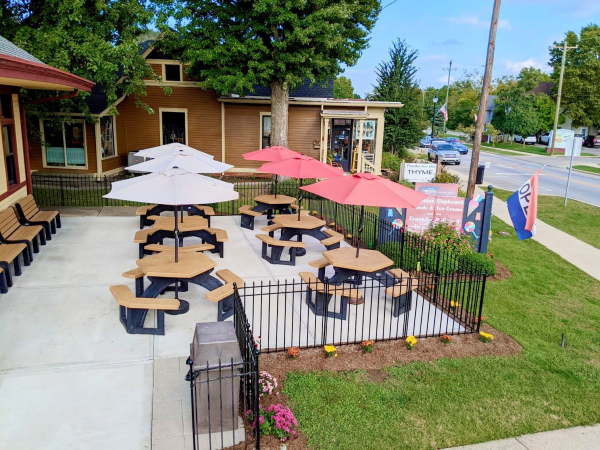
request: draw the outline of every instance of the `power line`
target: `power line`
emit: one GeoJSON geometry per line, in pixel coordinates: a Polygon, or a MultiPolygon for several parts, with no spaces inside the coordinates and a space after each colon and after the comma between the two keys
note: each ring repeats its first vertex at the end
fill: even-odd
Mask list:
{"type": "Polygon", "coordinates": [[[392,1],[386,5],[381,8],[381,10],[382,10],[393,4],[397,2],[399,0],[394,0],[392,1]]]}

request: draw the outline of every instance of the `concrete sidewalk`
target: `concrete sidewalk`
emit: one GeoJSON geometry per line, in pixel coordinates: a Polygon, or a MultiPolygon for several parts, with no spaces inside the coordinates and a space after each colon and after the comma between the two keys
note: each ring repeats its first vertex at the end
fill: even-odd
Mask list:
{"type": "MultiPolygon", "coordinates": [[[[596,279],[600,281],[600,250],[538,219],[537,222],[537,234],[532,239],[538,242],[554,252],[570,263],[596,279]]],[[[506,223],[512,226],[512,222],[507,207],[501,207],[506,203],[495,197],[492,211],[496,211],[494,215],[506,223]]],[[[460,183],[462,188],[466,189],[467,181],[466,177],[450,169],[446,169],[460,177],[460,183]]],[[[476,186],[476,193],[484,195],[484,191],[480,188],[476,186]]]]}
{"type": "Polygon", "coordinates": [[[585,427],[577,427],[520,436],[518,437],[453,448],[448,450],[594,450],[600,448],[600,425],[585,427]]]}

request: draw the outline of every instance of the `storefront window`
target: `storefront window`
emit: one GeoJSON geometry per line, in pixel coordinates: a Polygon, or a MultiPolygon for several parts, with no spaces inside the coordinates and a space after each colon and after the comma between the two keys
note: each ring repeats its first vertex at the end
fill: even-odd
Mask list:
{"type": "Polygon", "coordinates": [[[271,115],[263,115],[262,118],[261,132],[261,136],[262,148],[266,148],[271,146],[271,115]]]}
{"type": "Polygon", "coordinates": [[[84,130],[85,124],[82,120],[71,123],[62,122],[62,126],[56,128],[50,121],[45,121],[43,124],[45,148],[45,165],[51,167],[85,167],[87,163],[86,158],[86,152],[84,138],[84,130]]]}
{"type": "MultiPolygon", "coordinates": [[[[362,148],[363,158],[368,162],[375,165],[376,134],[377,120],[368,119],[370,120],[361,120],[362,126],[362,148]]],[[[358,124],[357,126],[355,136],[357,138],[359,137],[358,124]]]]}
{"type": "Polygon", "coordinates": [[[102,157],[105,158],[111,157],[116,155],[115,141],[114,132],[114,116],[107,116],[100,119],[101,144],[102,150],[102,157]]]}

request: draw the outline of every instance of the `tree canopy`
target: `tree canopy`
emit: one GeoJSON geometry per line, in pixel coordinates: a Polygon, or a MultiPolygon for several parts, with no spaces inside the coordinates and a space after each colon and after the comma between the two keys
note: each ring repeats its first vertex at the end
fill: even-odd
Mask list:
{"type": "MultiPolygon", "coordinates": [[[[562,113],[572,119],[575,126],[589,126],[600,123],[600,85],[599,81],[600,67],[600,27],[594,23],[582,28],[578,36],[573,30],[568,32],[565,37],[568,46],[577,46],[577,49],[568,49],[565,61],[565,66],[561,104],[562,113]]],[[[550,47],[550,65],[553,69],[552,80],[558,85],[562,55],[562,48],[550,47]]],[[[553,46],[562,46],[562,42],[555,42],[553,46]]]]}
{"type": "Polygon", "coordinates": [[[334,81],[333,90],[334,88],[334,98],[339,99],[350,99],[354,98],[354,89],[352,83],[350,79],[343,76],[338,76],[334,81]]]}
{"type": "MultiPolygon", "coordinates": [[[[135,94],[138,99],[145,94],[144,78],[152,78],[154,74],[141,56],[139,37],[145,33],[154,16],[153,11],[146,2],[135,0],[51,0],[45,1],[0,1],[0,28],[3,36],[47,64],[94,81],[100,84],[107,96],[109,105],[113,104],[121,94],[135,94]],[[116,82],[122,78],[122,83],[116,82]]],[[[75,108],[86,113],[88,109],[83,100],[87,94],[81,93],[77,99],[36,105],[38,111],[48,108],[67,110],[75,108]]],[[[29,91],[28,96],[48,96],[47,92],[29,91]]]]}
{"type": "Polygon", "coordinates": [[[308,79],[315,84],[336,76],[342,71],[342,64],[353,66],[368,44],[368,34],[374,25],[380,9],[379,0],[241,0],[234,2],[217,2],[202,0],[182,0],[178,1],[156,0],[159,6],[158,25],[165,34],[162,44],[166,51],[190,66],[188,72],[204,88],[224,95],[234,93],[242,95],[247,91],[252,92],[255,85],[271,87],[272,121],[272,145],[287,145],[287,104],[289,91],[308,79]]]}
{"type": "Polygon", "coordinates": [[[401,102],[405,105],[401,108],[389,108],[385,114],[384,149],[393,153],[398,153],[406,147],[415,144],[422,136],[424,127],[422,107],[422,96],[416,77],[417,69],[415,62],[418,56],[418,50],[412,49],[405,41],[398,39],[389,50],[389,60],[381,62],[376,69],[377,82],[370,97],[371,100],[401,102]]]}

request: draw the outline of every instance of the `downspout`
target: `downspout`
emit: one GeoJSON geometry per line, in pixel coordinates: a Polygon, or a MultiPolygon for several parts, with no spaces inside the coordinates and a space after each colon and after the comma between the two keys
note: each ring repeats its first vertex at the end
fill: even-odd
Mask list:
{"type": "Polygon", "coordinates": [[[51,97],[24,102],[20,111],[22,136],[24,151],[24,157],[26,173],[27,187],[27,194],[33,194],[31,171],[30,167],[29,144],[28,146],[27,128],[25,114],[25,106],[32,104],[38,104],[43,103],[76,97],[80,90],[75,90],[72,92],[62,96],[51,97]]]}

